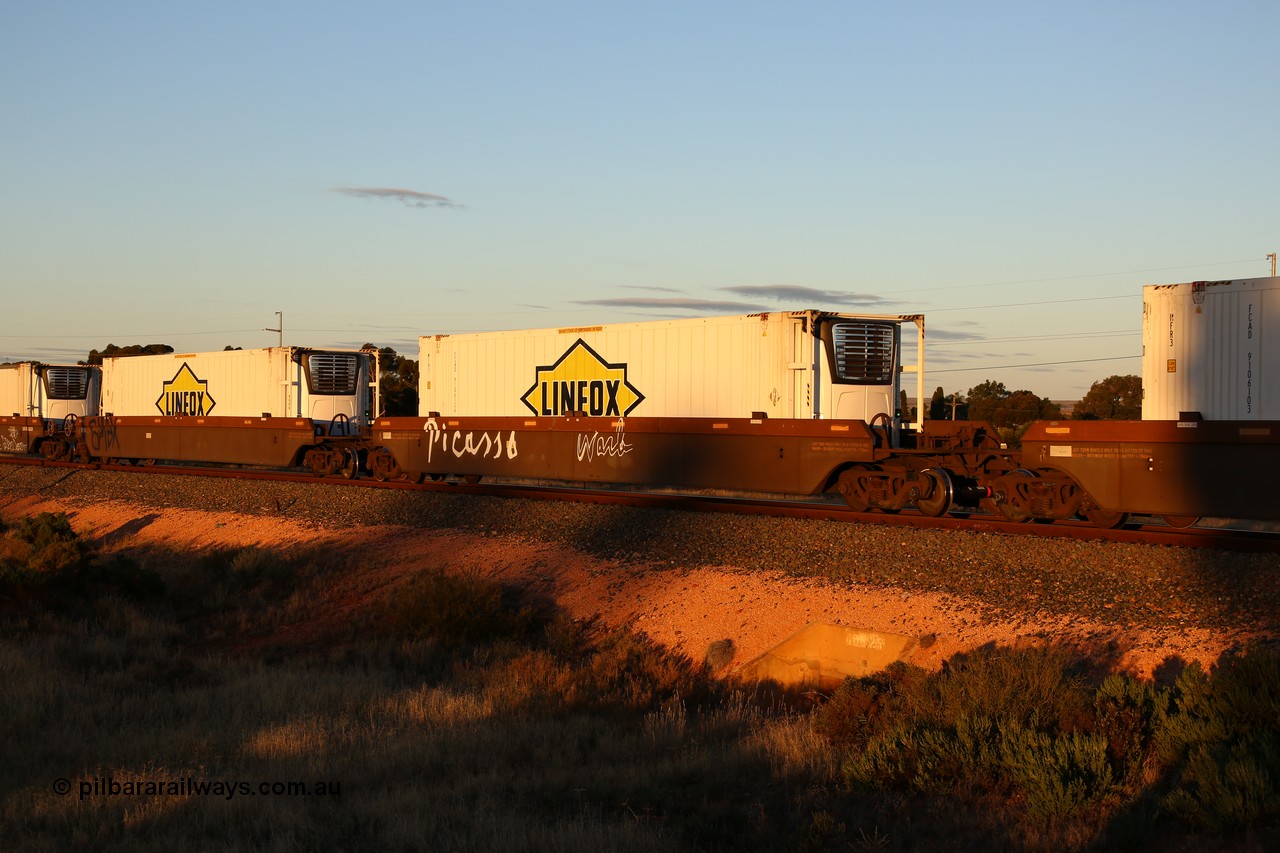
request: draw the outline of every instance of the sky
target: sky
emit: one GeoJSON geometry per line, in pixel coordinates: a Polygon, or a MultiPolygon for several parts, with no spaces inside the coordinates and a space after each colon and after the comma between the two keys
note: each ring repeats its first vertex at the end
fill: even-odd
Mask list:
{"type": "Polygon", "coordinates": [[[995,381],[1057,400],[1079,399],[1095,380],[1140,372],[1142,285],[1266,276],[1280,244],[1280,4],[1269,2],[884,3],[456,2],[12,2],[0,6],[0,360],[74,361],[108,344],[165,343],[186,352],[276,345],[279,311],[286,345],[356,347],[369,342],[415,356],[419,334],[561,326],[796,309],[927,316],[926,395],[995,381]]]}

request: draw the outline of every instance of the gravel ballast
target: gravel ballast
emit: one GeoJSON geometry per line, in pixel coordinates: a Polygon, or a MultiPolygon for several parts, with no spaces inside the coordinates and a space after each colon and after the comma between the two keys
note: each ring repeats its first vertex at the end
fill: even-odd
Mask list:
{"type": "Polygon", "coordinates": [[[727,567],[820,579],[839,586],[889,588],[905,594],[930,593],[962,599],[999,619],[1016,619],[1030,614],[1128,628],[1136,625],[1174,630],[1194,626],[1229,635],[1280,637],[1280,554],[1226,552],[830,522],[628,508],[616,506],[377,489],[334,483],[296,483],[0,465],[0,507],[34,497],[80,502],[124,502],[157,509],[176,508],[275,517],[328,530],[387,525],[498,536],[565,545],[602,559],[661,567],[727,567]]]}

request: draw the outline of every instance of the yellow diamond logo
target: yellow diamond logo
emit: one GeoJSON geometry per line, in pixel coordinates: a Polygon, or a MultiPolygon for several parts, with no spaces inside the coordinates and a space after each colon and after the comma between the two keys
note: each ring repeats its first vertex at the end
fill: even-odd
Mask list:
{"type": "Polygon", "coordinates": [[[534,383],[521,399],[535,415],[548,417],[579,414],[594,417],[620,417],[629,414],[645,397],[627,381],[627,364],[609,364],[582,340],[578,339],[553,365],[537,367],[534,383]]]}
{"type": "Polygon", "coordinates": [[[163,382],[163,392],[155,403],[161,414],[170,415],[203,416],[210,414],[216,403],[208,392],[206,381],[198,379],[185,361],[172,380],[163,382]]]}

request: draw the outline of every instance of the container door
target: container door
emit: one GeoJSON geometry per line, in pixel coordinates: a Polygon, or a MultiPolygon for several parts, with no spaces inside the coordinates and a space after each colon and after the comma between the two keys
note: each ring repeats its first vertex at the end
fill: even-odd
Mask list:
{"type": "Polygon", "coordinates": [[[791,319],[792,357],[789,365],[793,376],[792,403],[787,417],[805,419],[822,417],[827,400],[822,399],[822,388],[819,379],[822,373],[814,358],[818,355],[814,337],[809,328],[809,317],[791,319]]]}

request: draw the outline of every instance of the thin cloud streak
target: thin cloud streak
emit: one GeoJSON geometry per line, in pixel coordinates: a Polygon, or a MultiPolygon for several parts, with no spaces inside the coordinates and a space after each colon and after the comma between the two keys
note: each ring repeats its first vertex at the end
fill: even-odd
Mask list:
{"type": "Polygon", "coordinates": [[[431,193],[399,188],[357,187],[335,187],[333,191],[341,194],[359,198],[384,199],[398,201],[406,207],[415,208],[439,208],[460,209],[466,206],[454,202],[446,197],[431,193]]]}
{"type": "Polygon", "coordinates": [[[705,312],[751,313],[765,310],[765,306],[754,303],[697,299],[676,297],[666,298],[635,297],[631,298],[611,298],[588,300],[576,300],[574,304],[588,305],[613,308],[625,308],[655,310],[679,310],[705,312]]]}
{"type": "Polygon", "coordinates": [[[739,296],[761,298],[781,302],[790,302],[807,306],[817,306],[834,305],[871,307],[896,304],[892,301],[873,294],[828,290],[792,285],[741,285],[721,289],[739,296]]]}

